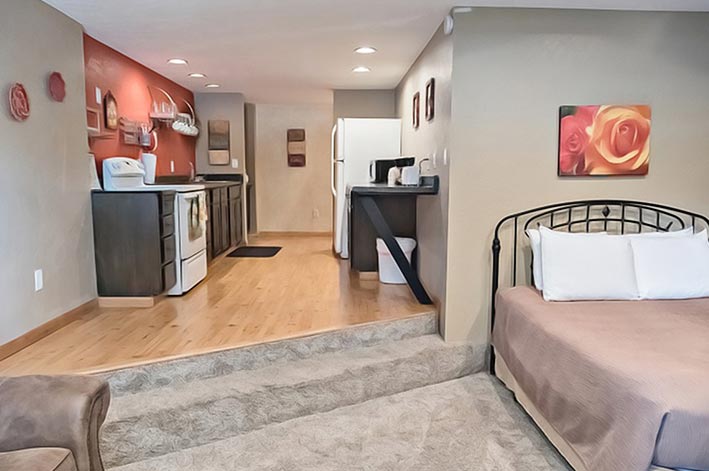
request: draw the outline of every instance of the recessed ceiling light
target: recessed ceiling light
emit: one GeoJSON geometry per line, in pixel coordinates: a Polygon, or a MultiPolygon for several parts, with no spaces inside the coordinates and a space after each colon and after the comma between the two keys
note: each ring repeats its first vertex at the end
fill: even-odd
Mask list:
{"type": "Polygon", "coordinates": [[[351,70],[355,73],[366,73],[371,71],[372,70],[368,67],[364,66],[358,66],[354,68],[351,70]]]}
{"type": "Polygon", "coordinates": [[[205,85],[206,88],[218,88],[221,86],[218,84],[214,83],[210,83],[205,85]]]}
{"type": "Polygon", "coordinates": [[[190,73],[188,76],[192,78],[206,78],[206,75],[202,73],[190,73]]]}
{"type": "Polygon", "coordinates": [[[355,49],[354,52],[360,54],[372,54],[376,52],[377,52],[376,48],[368,46],[363,46],[355,49]]]}
{"type": "Polygon", "coordinates": [[[172,58],[167,61],[169,64],[176,65],[186,65],[188,64],[187,60],[179,58],[172,58]]]}

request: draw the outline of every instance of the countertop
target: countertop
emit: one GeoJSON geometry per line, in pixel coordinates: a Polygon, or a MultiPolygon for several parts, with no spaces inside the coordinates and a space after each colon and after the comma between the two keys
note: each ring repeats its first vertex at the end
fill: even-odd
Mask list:
{"type": "Polygon", "coordinates": [[[403,186],[405,185],[390,186],[385,183],[374,183],[353,185],[350,190],[351,194],[359,196],[380,196],[403,195],[410,195],[414,196],[421,195],[436,195],[439,191],[439,176],[423,176],[420,180],[420,184],[416,186],[403,186]]]}
{"type": "Polygon", "coordinates": [[[207,189],[212,189],[225,187],[238,185],[242,185],[242,182],[236,181],[202,181],[195,184],[203,185],[207,189]]]}

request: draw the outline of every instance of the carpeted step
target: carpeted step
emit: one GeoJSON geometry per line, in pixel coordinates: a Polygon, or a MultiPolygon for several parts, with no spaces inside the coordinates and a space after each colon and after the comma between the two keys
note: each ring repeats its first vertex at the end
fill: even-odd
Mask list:
{"type": "Polygon", "coordinates": [[[429,335],[336,352],[321,353],[304,359],[277,363],[258,369],[239,371],[229,374],[117,397],[113,402],[101,436],[104,460],[108,466],[117,466],[225,439],[272,424],[369,400],[460,377],[482,369],[484,354],[468,345],[446,343],[437,335],[429,335]]]}
{"type": "Polygon", "coordinates": [[[376,345],[385,342],[405,339],[437,333],[437,314],[432,312],[403,319],[373,323],[299,338],[285,340],[226,350],[113,371],[100,375],[110,383],[112,398],[161,387],[173,387],[193,381],[221,376],[240,371],[257,369],[272,364],[308,358],[320,354],[376,345]]]}
{"type": "Polygon", "coordinates": [[[183,450],[152,459],[123,466],[111,471],[322,471],[345,470],[432,471],[572,471],[515,401],[511,393],[494,378],[484,373],[458,379],[372,400],[364,403],[271,425],[239,436],[198,447],[183,450]]]}

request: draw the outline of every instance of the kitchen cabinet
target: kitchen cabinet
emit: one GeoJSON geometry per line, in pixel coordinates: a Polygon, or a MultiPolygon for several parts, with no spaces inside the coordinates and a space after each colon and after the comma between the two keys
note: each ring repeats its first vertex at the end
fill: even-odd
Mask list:
{"type": "Polygon", "coordinates": [[[113,192],[93,191],[92,196],[92,207],[96,271],[98,295],[104,297],[150,297],[162,294],[176,284],[176,268],[175,264],[176,250],[174,211],[175,191],[137,192],[113,192]]]}
{"type": "Polygon", "coordinates": [[[228,187],[228,200],[230,228],[230,246],[237,246],[242,242],[243,236],[242,198],[241,193],[241,185],[236,185],[228,187]]]}
{"type": "Polygon", "coordinates": [[[230,249],[239,245],[243,240],[243,223],[241,191],[241,183],[229,182],[210,182],[206,183],[207,191],[207,202],[209,210],[208,239],[208,256],[210,260],[230,249]]]}

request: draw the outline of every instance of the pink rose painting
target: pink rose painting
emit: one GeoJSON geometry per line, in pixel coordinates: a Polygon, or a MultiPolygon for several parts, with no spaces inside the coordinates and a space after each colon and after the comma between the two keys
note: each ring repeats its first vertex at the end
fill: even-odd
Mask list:
{"type": "Polygon", "coordinates": [[[586,106],[560,106],[558,175],[563,176],[618,175],[644,175],[648,174],[651,113],[650,107],[646,105],[590,105],[586,106]]]}

